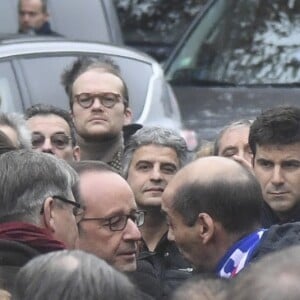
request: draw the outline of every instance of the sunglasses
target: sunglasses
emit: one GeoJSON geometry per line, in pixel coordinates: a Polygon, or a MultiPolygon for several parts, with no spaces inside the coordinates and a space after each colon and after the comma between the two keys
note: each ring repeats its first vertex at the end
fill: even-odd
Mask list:
{"type": "MultiPolygon", "coordinates": [[[[50,136],[50,139],[51,145],[58,149],[65,149],[70,143],[71,137],[70,137],[63,133],[57,133],[50,136]]],[[[39,133],[33,133],[32,136],[32,148],[35,149],[40,148],[44,145],[46,138],[45,136],[39,133]]]]}

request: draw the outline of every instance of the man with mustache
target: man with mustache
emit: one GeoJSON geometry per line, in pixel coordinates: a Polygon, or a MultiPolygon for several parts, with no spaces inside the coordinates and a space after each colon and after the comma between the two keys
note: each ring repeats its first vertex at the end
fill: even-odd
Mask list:
{"type": "Polygon", "coordinates": [[[137,204],[139,208],[145,211],[145,224],[140,228],[143,240],[140,246],[141,251],[138,261],[138,269],[133,275],[135,280],[143,291],[149,293],[157,299],[166,299],[179,283],[190,275],[189,270],[190,265],[183,259],[174,242],[169,242],[167,239],[168,226],[165,215],[161,212],[161,196],[167,185],[172,178],[179,169],[186,164],[188,157],[187,147],[185,141],[175,132],[169,129],[154,127],[144,127],[131,136],[125,148],[123,162],[123,173],[134,193],[137,204]],[[153,288],[150,284],[146,285],[150,281],[159,288],[153,288]]]}
{"type": "Polygon", "coordinates": [[[253,166],[256,177],[260,183],[264,199],[263,215],[262,222],[263,226],[268,227],[273,224],[279,224],[300,221],[300,118],[300,109],[296,107],[287,106],[285,107],[276,107],[265,111],[261,113],[250,127],[249,142],[253,155],[253,166]]]}

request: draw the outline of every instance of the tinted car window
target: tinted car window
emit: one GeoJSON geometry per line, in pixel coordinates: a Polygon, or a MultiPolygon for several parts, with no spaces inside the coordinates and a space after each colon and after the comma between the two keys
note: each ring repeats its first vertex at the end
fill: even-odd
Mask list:
{"type": "Polygon", "coordinates": [[[203,17],[179,51],[168,73],[168,78],[178,82],[188,80],[214,82],[227,82],[237,84],[277,84],[297,82],[300,80],[300,1],[281,1],[267,0],[261,1],[229,0],[216,1],[211,9],[203,17]]]}
{"type": "MultiPolygon", "coordinates": [[[[66,54],[66,56],[52,56],[52,55],[41,57],[30,56],[19,59],[20,65],[28,84],[30,93],[29,97],[33,103],[50,103],[68,109],[68,100],[64,90],[60,82],[60,78],[63,70],[75,60],[75,56],[70,56],[66,54]],[[41,69],[46,71],[41,73],[41,69]]],[[[151,65],[140,61],[117,56],[110,56],[119,66],[121,70],[122,76],[125,80],[129,90],[130,106],[133,111],[134,121],[139,117],[145,104],[143,99],[146,99],[148,88],[148,86],[152,72],[151,65]]]]}

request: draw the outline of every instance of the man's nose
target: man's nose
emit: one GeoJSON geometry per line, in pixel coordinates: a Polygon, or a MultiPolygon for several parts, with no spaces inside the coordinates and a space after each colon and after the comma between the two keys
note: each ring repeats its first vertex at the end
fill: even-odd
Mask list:
{"type": "Polygon", "coordinates": [[[160,180],[162,179],[162,175],[161,171],[159,167],[153,167],[151,174],[151,179],[156,180],[160,180]]]}
{"type": "Polygon", "coordinates": [[[169,227],[168,232],[168,233],[167,237],[169,241],[175,241],[175,237],[172,229],[169,227]]]}
{"type": "Polygon", "coordinates": [[[51,153],[53,153],[53,147],[51,142],[49,138],[45,138],[45,140],[43,144],[40,149],[41,149],[42,152],[51,153]]]}
{"type": "Polygon", "coordinates": [[[124,230],[125,230],[124,239],[128,240],[132,240],[137,241],[141,239],[141,233],[137,226],[135,222],[129,218],[127,222],[126,226],[124,230]]]}
{"type": "Polygon", "coordinates": [[[272,173],[272,177],[271,180],[274,185],[279,185],[283,183],[284,181],[284,176],[283,178],[282,170],[280,166],[275,166],[273,169],[272,173]]]}
{"type": "Polygon", "coordinates": [[[103,109],[103,106],[100,99],[98,98],[100,97],[95,97],[94,101],[92,105],[92,109],[99,110],[99,109],[103,109]]]}
{"type": "Polygon", "coordinates": [[[24,22],[28,22],[29,18],[30,18],[29,15],[30,14],[25,13],[24,12],[21,16],[22,21],[24,22]]]}

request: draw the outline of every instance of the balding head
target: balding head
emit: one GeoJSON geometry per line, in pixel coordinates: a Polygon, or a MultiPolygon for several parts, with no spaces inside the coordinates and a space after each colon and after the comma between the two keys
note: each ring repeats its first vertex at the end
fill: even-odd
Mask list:
{"type": "Polygon", "coordinates": [[[250,231],[259,224],[262,199],[260,187],[256,179],[253,174],[238,163],[227,158],[210,156],[198,159],[189,164],[178,172],[171,181],[167,187],[163,195],[163,203],[170,208],[182,216],[183,220],[187,225],[192,226],[195,222],[199,213],[204,212],[210,215],[216,221],[222,224],[225,230],[229,232],[245,232],[250,231]]]}
{"type": "Polygon", "coordinates": [[[215,156],[206,157],[200,158],[194,161],[187,165],[178,172],[177,173],[169,184],[166,190],[167,193],[176,193],[175,189],[179,188],[182,185],[193,184],[197,182],[203,184],[205,183],[210,184],[215,181],[223,182],[228,181],[228,185],[232,182],[247,180],[249,177],[249,172],[239,164],[235,161],[231,160],[227,158],[215,156]]]}

